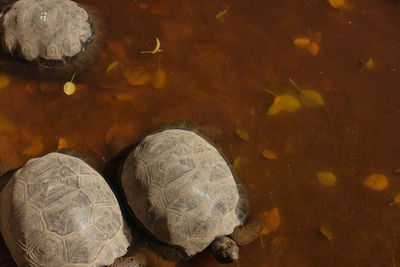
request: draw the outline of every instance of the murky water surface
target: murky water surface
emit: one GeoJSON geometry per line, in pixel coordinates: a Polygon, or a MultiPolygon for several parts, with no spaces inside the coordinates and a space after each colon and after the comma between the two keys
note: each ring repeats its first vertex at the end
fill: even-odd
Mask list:
{"type": "MultiPolygon", "coordinates": [[[[397,1],[383,0],[375,1],[355,0],[338,10],[322,0],[248,1],[244,0],[220,1],[183,1],[177,0],[153,1],[125,0],[103,1],[86,0],[86,4],[94,5],[103,10],[107,21],[106,43],[102,58],[92,70],[74,79],[78,90],[71,96],[65,95],[62,89],[63,82],[46,84],[36,78],[9,74],[10,84],[0,91],[0,157],[17,168],[32,157],[56,150],[59,145],[79,150],[100,170],[122,149],[165,122],[178,119],[195,121],[212,138],[232,162],[239,156],[242,162],[236,166],[240,177],[248,192],[253,215],[257,215],[276,208],[280,218],[278,227],[250,245],[241,249],[240,263],[233,266],[400,266],[400,206],[393,202],[400,189],[400,178],[396,171],[400,166],[400,62],[400,6],[397,1]],[[277,115],[266,115],[277,95],[289,94],[301,100],[302,93],[289,83],[289,77],[303,90],[310,89],[320,94],[325,104],[313,108],[285,103],[277,107],[277,115]],[[364,180],[372,174],[384,174],[389,184],[382,190],[372,190],[364,180]],[[333,186],[324,186],[315,175],[319,172],[330,172],[338,179],[333,186]],[[154,49],[156,36],[160,40],[163,53],[143,54],[139,52],[154,49]],[[237,129],[248,135],[248,141],[238,138],[237,129]],[[261,156],[264,149],[270,150],[269,160],[261,156]],[[119,63],[107,73],[107,68],[114,60],[119,63]],[[290,113],[284,109],[297,109],[290,113]]],[[[156,266],[217,266],[211,254],[207,250],[188,262],[168,263],[155,256],[150,257],[156,266]]],[[[14,266],[4,244],[0,242],[0,266],[14,266]]]]}

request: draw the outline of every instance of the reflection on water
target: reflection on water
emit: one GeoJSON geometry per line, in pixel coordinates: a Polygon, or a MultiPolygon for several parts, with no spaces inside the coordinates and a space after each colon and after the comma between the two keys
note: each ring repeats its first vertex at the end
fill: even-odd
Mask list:
{"type": "MultiPolygon", "coordinates": [[[[177,119],[195,121],[212,138],[232,162],[238,157],[237,170],[248,192],[253,215],[277,209],[280,219],[278,228],[241,250],[240,266],[400,266],[400,207],[394,199],[400,191],[399,169],[400,137],[399,45],[400,41],[400,7],[396,1],[386,0],[376,1],[354,0],[336,8],[322,0],[243,1],[184,1],[178,0],[156,1],[98,1],[86,0],[85,3],[95,5],[104,10],[107,21],[106,45],[102,58],[92,70],[74,79],[76,91],[71,97],[64,94],[62,87],[66,81],[51,82],[9,74],[9,84],[0,90],[0,157],[17,167],[30,158],[65,146],[82,151],[100,171],[117,152],[164,122],[177,119]],[[161,53],[140,53],[155,49],[155,37],[160,40],[161,53]],[[372,174],[379,175],[367,181],[372,174]],[[290,77],[298,88],[289,81],[290,77]]],[[[218,264],[207,251],[177,266],[214,266],[218,264]]],[[[0,241],[0,266],[11,266],[10,257],[4,245],[0,241]]],[[[157,265],[175,266],[157,257],[152,256],[157,265]]],[[[0,87],[5,80],[0,75],[0,87]]]]}

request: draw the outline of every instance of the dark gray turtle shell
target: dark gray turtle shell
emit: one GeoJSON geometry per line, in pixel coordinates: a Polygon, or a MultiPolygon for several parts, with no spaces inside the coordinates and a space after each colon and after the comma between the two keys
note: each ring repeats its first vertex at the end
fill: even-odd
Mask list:
{"type": "Polygon", "coordinates": [[[144,138],[127,157],[122,169],[120,179],[126,201],[138,221],[156,238],[166,244],[178,247],[183,253],[183,258],[190,257],[206,248],[217,236],[228,235],[232,233],[235,227],[243,223],[248,211],[247,199],[229,165],[216,148],[199,135],[189,130],[177,129],[172,129],[159,132],[144,138]]]}
{"type": "Polygon", "coordinates": [[[94,170],[80,159],[59,153],[52,153],[42,157],[30,160],[27,164],[15,172],[1,193],[0,198],[0,229],[6,243],[16,263],[20,266],[103,266],[113,263],[115,259],[125,254],[130,243],[130,233],[126,230],[118,203],[112,191],[102,177],[94,170]]]}
{"type": "Polygon", "coordinates": [[[95,12],[89,12],[94,8],[88,8],[88,10],[69,0],[18,0],[10,5],[10,8],[6,9],[1,19],[3,48],[6,53],[10,55],[16,55],[26,62],[33,62],[40,66],[45,70],[63,68],[70,73],[75,72],[77,73],[91,65],[94,60],[90,57],[99,57],[98,50],[88,49],[89,46],[95,45],[99,45],[99,41],[93,42],[96,36],[102,38],[102,19],[98,19],[99,15],[95,12]]]}

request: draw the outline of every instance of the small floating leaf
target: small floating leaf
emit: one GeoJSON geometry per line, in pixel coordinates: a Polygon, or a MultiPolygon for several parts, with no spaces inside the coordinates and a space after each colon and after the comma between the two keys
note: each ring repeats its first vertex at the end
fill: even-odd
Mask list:
{"type": "Polygon", "coordinates": [[[299,47],[304,47],[308,46],[311,42],[309,38],[296,38],[294,41],[294,45],[298,46],[299,47]]]}
{"type": "Polygon", "coordinates": [[[328,0],[329,4],[333,7],[339,9],[344,8],[346,7],[346,3],[345,0],[328,0]]]}
{"type": "Polygon", "coordinates": [[[320,183],[325,186],[330,187],[336,184],[337,179],[333,173],[329,172],[318,172],[317,175],[317,177],[320,183]]]}
{"type": "Polygon", "coordinates": [[[152,79],[152,83],[155,88],[162,88],[160,87],[164,86],[166,79],[166,74],[164,70],[160,69],[158,69],[154,74],[152,79]]]}
{"type": "Polygon", "coordinates": [[[35,81],[30,81],[25,85],[25,89],[28,93],[32,93],[30,94],[37,92],[39,89],[39,83],[35,81]]]}
{"type": "Polygon", "coordinates": [[[63,89],[65,94],[68,95],[72,95],[75,91],[76,90],[75,85],[73,82],[66,82],[64,85],[63,89]]]}
{"type": "Polygon", "coordinates": [[[266,149],[264,149],[262,153],[262,156],[266,159],[271,159],[269,160],[277,159],[277,157],[276,153],[270,150],[266,149]]]}
{"type": "Polygon", "coordinates": [[[64,148],[68,148],[68,146],[66,140],[63,138],[59,138],[58,140],[58,144],[57,149],[59,150],[64,148]]]}
{"type": "Polygon", "coordinates": [[[302,104],[308,107],[313,108],[317,107],[324,106],[324,100],[321,95],[317,92],[313,90],[309,89],[306,89],[301,91],[300,100],[302,104]]]}
{"type": "Polygon", "coordinates": [[[264,235],[266,235],[273,231],[277,230],[280,224],[280,216],[279,211],[276,207],[269,211],[265,211],[263,214],[264,219],[266,223],[266,225],[263,230],[261,234],[264,235]]]}
{"type": "Polygon", "coordinates": [[[241,156],[240,158],[239,156],[235,158],[233,164],[233,168],[237,171],[242,165],[242,161],[241,156]]]}
{"type": "Polygon", "coordinates": [[[375,67],[374,60],[371,58],[370,57],[367,61],[363,62],[362,61],[362,66],[360,71],[366,70],[370,70],[374,68],[375,67]]]}
{"type": "Polygon", "coordinates": [[[0,89],[4,89],[5,88],[9,85],[10,81],[10,79],[7,75],[1,74],[0,75],[0,89]]]}
{"type": "Polygon", "coordinates": [[[120,64],[120,62],[116,61],[114,61],[107,67],[106,72],[107,73],[108,73],[116,69],[120,64]]]}
{"type": "Polygon", "coordinates": [[[236,128],[236,135],[241,139],[247,142],[251,139],[250,138],[248,132],[246,130],[238,128],[237,130],[236,128]]]}
{"type": "Polygon", "coordinates": [[[332,240],[333,239],[333,235],[331,231],[331,230],[326,227],[322,226],[323,227],[320,227],[319,231],[323,237],[324,237],[328,240],[332,240]]]}
{"type": "Polygon", "coordinates": [[[301,108],[301,105],[299,101],[295,96],[287,94],[284,95],[276,96],[274,102],[267,112],[267,115],[274,115],[282,111],[292,112],[297,110],[301,108]]]}
{"type": "Polygon", "coordinates": [[[268,115],[275,115],[282,111],[284,108],[285,104],[282,98],[283,97],[278,96],[276,97],[275,97],[274,101],[270,108],[268,109],[267,114],[268,115]]]}
{"type": "Polygon", "coordinates": [[[363,181],[363,185],[371,189],[376,190],[382,190],[386,188],[388,184],[388,180],[387,177],[381,174],[374,174],[368,177],[363,181]]]}
{"type": "Polygon", "coordinates": [[[400,206],[400,193],[397,193],[399,194],[395,194],[397,195],[395,196],[393,202],[389,205],[394,205],[395,204],[399,206],[400,206]]]}
{"type": "Polygon", "coordinates": [[[158,38],[156,36],[156,44],[154,49],[149,51],[144,51],[140,52],[143,54],[148,53],[154,54],[158,52],[162,52],[162,50],[160,48],[160,42],[158,38]]]}
{"type": "Polygon", "coordinates": [[[307,47],[308,51],[313,55],[317,55],[319,51],[319,45],[318,43],[313,41],[313,42],[310,43],[307,47]]]}
{"type": "Polygon", "coordinates": [[[228,11],[228,8],[225,9],[219,12],[216,16],[217,20],[218,19],[222,18],[228,11]]]}

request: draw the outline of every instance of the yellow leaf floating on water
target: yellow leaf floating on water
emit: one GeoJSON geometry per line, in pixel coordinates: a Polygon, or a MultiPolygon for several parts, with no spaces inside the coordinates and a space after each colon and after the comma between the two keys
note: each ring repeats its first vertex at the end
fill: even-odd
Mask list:
{"type": "Polygon", "coordinates": [[[233,164],[233,168],[237,171],[242,165],[242,161],[241,156],[240,158],[239,156],[235,158],[233,164]]]}
{"type": "Polygon", "coordinates": [[[309,89],[306,89],[301,91],[300,100],[303,105],[308,107],[313,108],[323,106],[325,105],[324,100],[321,95],[317,92],[313,90],[309,89]]]}
{"type": "Polygon", "coordinates": [[[144,51],[140,52],[143,54],[148,53],[154,54],[159,52],[163,52],[162,51],[160,48],[160,44],[161,44],[158,38],[156,36],[156,44],[154,49],[149,51],[144,51]]]}
{"type": "Polygon", "coordinates": [[[118,61],[114,61],[107,67],[106,72],[106,73],[110,73],[112,71],[116,70],[117,68],[120,64],[120,62],[118,61]]]}
{"type": "Polygon", "coordinates": [[[76,89],[75,84],[72,82],[66,82],[64,85],[63,89],[65,94],[68,95],[70,95],[74,94],[74,93],[76,89]]]}
{"type": "Polygon", "coordinates": [[[274,160],[278,158],[277,157],[276,153],[270,150],[266,149],[264,149],[262,153],[262,156],[266,159],[274,160]]]}
{"type": "Polygon", "coordinates": [[[367,61],[363,62],[362,61],[362,65],[360,71],[369,70],[374,69],[375,65],[374,60],[371,58],[370,57],[367,61]]]}
{"type": "Polygon", "coordinates": [[[32,141],[31,145],[23,151],[23,154],[30,157],[33,157],[38,155],[43,151],[44,147],[44,146],[42,142],[42,137],[40,136],[36,136],[32,141]]]}
{"type": "Polygon", "coordinates": [[[345,7],[347,6],[345,0],[328,0],[329,4],[333,7],[337,9],[347,8],[345,7]]]}
{"type": "Polygon", "coordinates": [[[310,45],[311,42],[309,38],[297,38],[295,39],[294,40],[294,45],[301,47],[305,47],[309,45],[310,45]]]}
{"type": "Polygon", "coordinates": [[[333,239],[333,235],[330,229],[326,227],[322,226],[323,227],[320,227],[319,231],[323,237],[324,237],[329,240],[332,240],[333,239]]]}
{"type": "Polygon", "coordinates": [[[219,12],[216,16],[217,20],[218,19],[222,18],[228,11],[228,8],[225,9],[219,12]]]}
{"type": "Polygon", "coordinates": [[[263,229],[261,234],[264,235],[266,235],[273,231],[277,230],[280,224],[280,216],[279,211],[277,208],[273,208],[272,210],[264,212],[263,215],[266,225],[263,229]]]}
{"type": "Polygon", "coordinates": [[[5,88],[9,85],[10,81],[10,79],[7,75],[1,74],[0,75],[0,89],[4,89],[5,88]]]}
{"type": "Polygon", "coordinates": [[[15,127],[13,122],[7,118],[3,116],[0,115],[0,132],[11,133],[15,130],[15,127]]]}
{"type": "Polygon", "coordinates": [[[290,78],[289,79],[290,83],[301,93],[300,98],[301,103],[305,106],[312,108],[323,106],[325,105],[323,97],[316,91],[309,89],[302,90],[302,89],[298,87],[294,81],[290,78]]]}
{"type": "Polygon", "coordinates": [[[295,96],[287,94],[284,95],[276,96],[274,102],[267,112],[267,115],[274,115],[282,111],[284,111],[291,112],[296,111],[301,108],[301,105],[299,101],[295,96]]]}
{"type": "Polygon", "coordinates": [[[319,51],[319,45],[318,43],[313,41],[314,42],[309,43],[311,44],[307,46],[308,51],[313,55],[317,55],[319,51]]]}
{"type": "Polygon", "coordinates": [[[325,186],[330,187],[336,184],[337,180],[337,179],[333,173],[329,172],[318,172],[317,175],[317,177],[320,183],[325,186]]]}
{"type": "Polygon", "coordinates": [[[66,140],[63,138],[59,138],[58,140],[58,144],[57,148],[58,150],[66,148],[68,148],[68,146],[66,140]]]}
{"type": "Polygon", "coordinates": [[[152,78],[152,83],[155,88],[162,88],[160,87],[164,86],[166,79],[166,74],[164,70],[160,69],[158,69],[154,74],[152,78]]]}
{"type": "Polygon", "coordinates": [[[382,174],[374,174],[368,177],[363,181],[363,185],[371,189],[379,191],[380,190],[382,190],[386,188],[388,184],[388,180],[387,177],[382,174]]]}
{"type": "Polygon", "coordinates": [[[241,139],[247,142],[251,139],[250,138],[248,132],[246,130],[238,128],[237,130],[236,128],[236,135],[241,139]]]}

